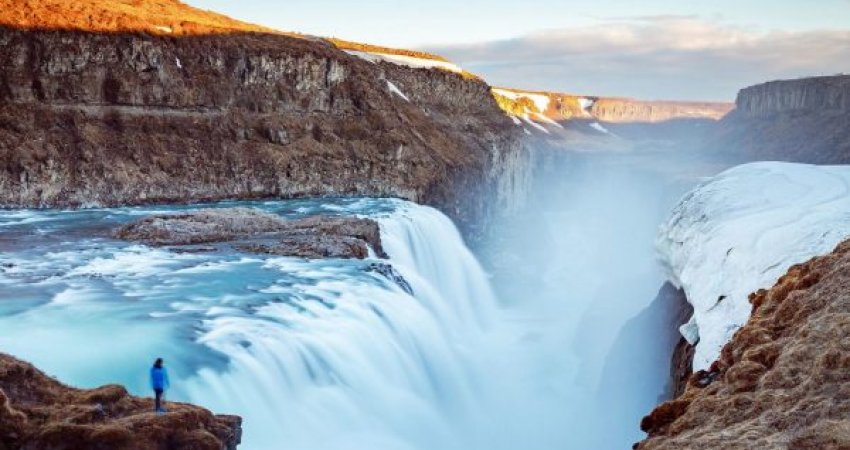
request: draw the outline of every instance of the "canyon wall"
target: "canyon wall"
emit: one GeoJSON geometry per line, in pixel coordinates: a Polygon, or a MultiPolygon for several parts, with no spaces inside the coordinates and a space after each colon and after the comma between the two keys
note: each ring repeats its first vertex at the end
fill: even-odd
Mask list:
{"type": "Polygon", "coordinates": [[[752,160],[775,160],[827,164],[850,164],[850,75],[833,76],[774,81],[745,88],[740,91],[736,102],[737,108],[720,122],[717,130],[704,145],[704,152],[736,158],[741,161],[752,160]]]}
{"type": "Polygon", "coordinates": [[[601,121],[616,123],[641,122],[656,123],[676,119],[709,119],[718,120],[732,110],[733,105],[728,103],[669,101],[652,101],[623,98],[598,98],[590,108],[590,115],[601,121]]]}
{"type": "Polygon", "coordinates": [[[850,449],[850,346],[847,341],[850,333],[850,242],[843,242],[830,254],[793,267],[769,290],[763,289],[749,296],[753,314],[746,323],[723,348],[719,358],[709,368],[692,375],[682,396],[661,405],[642,421],[641,428],[649,434],[648,439],[636,445],[636,449],[694,449],[717,448],[753,449],[850,449]]]}
{"type": "Polygon", "coordinates": [[[734,108],[733,103],[713,102],[643,100],[618,97],[604,97],[540,91],[524,91],[512,89],[494,89],[494,95],[503,109],[510,114],[517,116],[525,114],[540,114],[549,119],[558,121],[574,119],[594,120],[612,123],[658,123],[672,120],[693,119],[719,120],[734,108]]]}
{"type": "Polygon", "coordinates": [[[175,36],[144,33],[99,33],[59,30],[23,30],[0,27],[0,102],[0,202],[5,207],[66,207],[197,201],[237,198],[361,195],[399,197],[436,206],[451,216],[471,238],[479,235],[488,215],[522,201],[530,162],[520,134],[499,109],[484,82],[455,74],[367,62],[347,54],[325,41],[254,32],[233,32],[175,36]]]}

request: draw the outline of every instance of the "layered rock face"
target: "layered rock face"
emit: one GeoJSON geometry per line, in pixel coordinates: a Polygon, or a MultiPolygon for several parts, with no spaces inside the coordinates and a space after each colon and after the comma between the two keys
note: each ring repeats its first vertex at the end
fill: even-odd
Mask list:
{"type": "Polygon", "coordinates": [[[76,389],[63,385],[30,365],[0,353],[0,448],[5,450],[34,449],[68,450],[85,449],[138,450],[162,449],[235,450],[241,439],[241,419],[234,416],[217,416],[199,407],[168,402],[169,413],[157,416],[153,411],[153,400],[131,397],[122,386],[111,385],[89,390],[76,389]]]}
{"type": "Polygon", "coordinates": [[[850,74],[840,76],[818,77],[770,82],[742,89],[738,94],[736,110],[722,121],[716,133],[705,145],[707,152],[731,156],[743,160],[775,160],[827,164],[845,164],[850,162],[850,74]]]}
{"type": "Polygon", "coordinates": [[[677,119],[706,119],[719,120],[734,108],[731,103],[708,102],[647,101],[623,98],[600,98],[593,103],[590,109],[590,114],[595,118],[602,121],[616,123],[644,122],[653,123],[662,122],[677,119]]]}
{"type": "Polygon", "coordinates": [[[691,377],[683,395],[656,408],[641,424],[650,437],[635,447],[639,449],[694,449],[717,448],[753,449],[850,449],[850,287],[850,241],[845,241],[830,254],[793,267],[769,290],[761,290],[751,295],[752,316],[723,349],[719,358],[708,370],[698,372],[691,377]]]}
{"type": "Polygon", "coordinates": [[[518,133],[498,108],[484,82],[438,71],[376,65],[350,56],[324,41],[242,31],[175,36],[2,28],[0,34],[0,103],[0,205],[14,207],[110,205],[240,198],[339,195],[395,196],[437,206],[458,221],[468,236],[475,236],[487,215],[503,208],[523,195],[527,155],[518,133]],[[392,92],[388,81],[398,84],[409,100],[392,92]],[[491,197],[502,201],[492,206],[491,197]]]}

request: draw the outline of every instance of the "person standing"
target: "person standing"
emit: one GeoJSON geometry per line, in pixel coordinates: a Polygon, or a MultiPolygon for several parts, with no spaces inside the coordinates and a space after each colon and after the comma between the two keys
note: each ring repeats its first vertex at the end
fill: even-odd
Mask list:
{"type": "Polygon", "coordinates": [[[150,378],[151,386],[155,394],[155,411],[159,414],[167,412],[163,405],[163,394],[170,386],[170,382],[167,370],[163,365],[163,358],[157,358],[150,370],[150,378]]]}

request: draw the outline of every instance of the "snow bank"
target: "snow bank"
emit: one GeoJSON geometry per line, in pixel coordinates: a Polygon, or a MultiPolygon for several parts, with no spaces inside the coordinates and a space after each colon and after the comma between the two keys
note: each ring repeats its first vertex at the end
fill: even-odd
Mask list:
{"type": "Polygon", "coordinates": [[[792,265],[829,252],[850,234],[850,166],[824,166],[771,162],[761,162],[741,165],[726,171],[698,187],[683,198],[666,224],[661,228],[657,243],[662,262],[668,267],[670,281],[683,288],[695,310],[692,320],[681,328],[682,334],[692,343],[697,343],[693,366],[695,370],[705,369],[717,358],[722,347],[748,318],[751,310],[747,295],[761,288],[769,288],[792,265]]]}
{"type": "Polygon", "coordinates": [[[373,53],[349,50],[344,50],[349,54],[374,63],[383,61],[395,64],[414,68],[433,69],[441,69],[456,73],[462,73],[463,69],[452,63],[448,62],[402,55],[379,53],[373,53]]]}

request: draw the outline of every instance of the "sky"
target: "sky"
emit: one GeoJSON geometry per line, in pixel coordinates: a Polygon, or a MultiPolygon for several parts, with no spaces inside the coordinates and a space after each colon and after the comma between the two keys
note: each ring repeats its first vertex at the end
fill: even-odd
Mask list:
{"type": "Polygon", "coordinates": [[[768,80],[850,72],[850,0],[535,0],[433,0],[427,1],[351,0],[187,0],[188,4],[226,14],[235,18],[280,29],[396,47],[429,50],[447,57],[468,70],[481,75],[492,85],[596,95],[621,96],[656,99],[733,100],[738,88],[768,80]]]}

